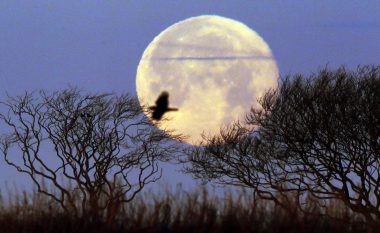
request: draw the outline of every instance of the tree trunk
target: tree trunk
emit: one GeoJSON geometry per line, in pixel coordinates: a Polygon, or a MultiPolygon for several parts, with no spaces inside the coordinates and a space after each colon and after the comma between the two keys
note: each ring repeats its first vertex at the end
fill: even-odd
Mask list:
{"type": "Polygon", "coordinates": [[[107,225],[111,225],[115,222],[117,214],[119,213],[120,207],[121,202],[117,199],[115,200],[111,200],[108,206],[107,207],[106,221],[107,225]]]}

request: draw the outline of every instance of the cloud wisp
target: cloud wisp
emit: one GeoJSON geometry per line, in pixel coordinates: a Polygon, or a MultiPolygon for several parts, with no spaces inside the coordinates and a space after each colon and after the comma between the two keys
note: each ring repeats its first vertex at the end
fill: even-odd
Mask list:
{"type": "Polygon", "coordinates": [[[224,48],[220,47],[215,47],[206,45],[202,45],[186,43],[180,42],[182,43],[168,42],[161,42],[156,45],[162,47],[167,47],[173,49],[189,49],[192,51],[205,51],[209,52],[210,56],[188,56],[168,57],[164,56],[160,57],[154,57],[146,58],[146,60],[155,61],[204,61],[225,60],[274,60],[273,56],[260,55],[260,52],[257,56],[258,51],[238,51],[224,48]],[[223,55],[223,53],[226,54],[241,54],[239,55],[223,55]],[[211,55],[216,53],[221,55],[211,55]],[[249,55],[253,53],[257,55],[249,55]]]}
{"type": "Polygon", "coordinates": [[[147,59],[147,60],[154,61],[201,61],[220,60],[273,60],[274,58],[270,56],[265,56],[256,55],[252,56],[219,56],[199,57],[190,57],[192,56],[186,57],[187,56],[179,57],[152,57],[147,59]]]}

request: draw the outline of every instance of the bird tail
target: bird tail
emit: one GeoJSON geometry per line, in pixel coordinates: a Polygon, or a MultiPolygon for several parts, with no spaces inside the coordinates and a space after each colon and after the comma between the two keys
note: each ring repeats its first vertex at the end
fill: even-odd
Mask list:
{"type": "Polygon", "coordinates": [[[178,111],[178,108],[168,108],[167,111],[178,111]]]}

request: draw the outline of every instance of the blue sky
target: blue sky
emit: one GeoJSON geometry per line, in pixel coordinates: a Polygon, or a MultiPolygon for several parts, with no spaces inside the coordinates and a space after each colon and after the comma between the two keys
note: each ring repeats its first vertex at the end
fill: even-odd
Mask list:
{"type": "MultiPolygon", "coordinates": [[[[138,63],[145,48],[160,32],[174,23],[187,18],[207,14],[213,14],[235,19],[245,24],[260,34],[269,45],[277,61],[281,75],[299,73],[308,74],[326,66],[333,68],[343,65],[354,70],[359,65],[380,64],[380,1],[342,1],[338,0],[306,1],[276,1],[202,0],[198,1],[140,0],[133,1],[127,0],[90,1],[78,0],[53,1],[41,0],[30,1],[26,0],[0,0],[0,98],[4,98],[7,92],[12,95],[38,89],[58,90],[69,86],[76,86],[86,91],[93,92],[110,91],[135,93],[135,76],[138,63]]],[[[21,176],[8,167],[0,159],[0,189],[6,180],[27,187],[30,180],[21,176]]],[[[163,181],[174,184],[180,181],[191,184],[191,178],[176,172],[176,167],[171,167],[165,171],[163,181]]]]}

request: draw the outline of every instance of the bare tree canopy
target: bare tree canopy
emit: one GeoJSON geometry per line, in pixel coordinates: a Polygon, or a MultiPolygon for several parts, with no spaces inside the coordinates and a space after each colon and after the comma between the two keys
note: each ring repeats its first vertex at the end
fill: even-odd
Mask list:
{"type": "Polygon", "coordinates": [[[157,180],[161,177],[161,170],[158,165],[159,160],[167,160],[177,149],[176,143],[163,132],[152,126],[142,110],[136,98],[127,94],[118,96],[111,94],[84,95],[74,87],[65,90],[56,92],[50,94],[43,91],[37,93],[30,93],[17,97],[9,97],[7,101],[1,102],[6,111],[0,114],[1,123],[5,125],[9,132],[2,135],[1,150],[6,162],[20,172],[28,174],[37,186],[39,192],[46,194],[59,203],[67,211],[71,212],[75,216],[82,216],[89,215],[95,217],[103,210],[108,210],[107,214],[114,214],[117,203],[130,201],[148,184],[157,180]],[[55,187],[54,191],[47,187],[46,182],[55,187]],[[79,196],[81,203],[75,203],[79,196]]]}
{"type": "Polygon", "coordinates": [[[216,181],[222,184],[240,185],[252,188],[259,197],[272,200],[280,203],[280,198],[290,193],[296,194],[301,210],[306,194],[320,201],[331,199],[341,200],[353,211],[363,214],[370,223],[380,222],[380,67],[367,66],[359,67],[357,71],[349,71],[342,67],[333,71],[326,69],[308,77],[297,76],[285,78],[276,90],[268,91],[260,101],[262,109],[252,109],[244,124],[236,124],[222,130],[220,135],[206,139],[203,147],[196,148],[189,151],[187,161],[192,164],[186,170],[199,178],[216,181]]]}

